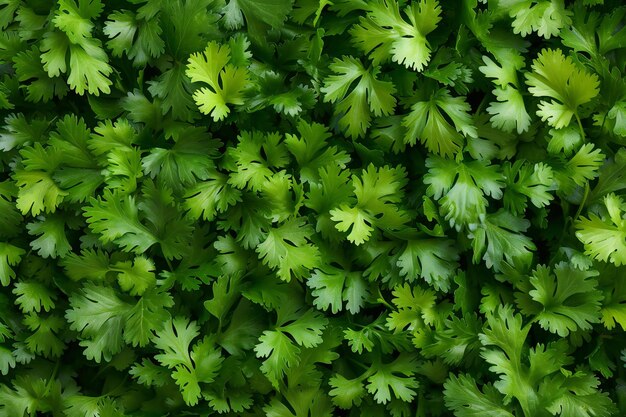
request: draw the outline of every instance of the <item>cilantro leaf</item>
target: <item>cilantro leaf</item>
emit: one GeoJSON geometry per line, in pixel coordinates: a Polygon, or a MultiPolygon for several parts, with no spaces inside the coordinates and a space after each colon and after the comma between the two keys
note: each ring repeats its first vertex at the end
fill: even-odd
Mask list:
{"type": "Polygon", "coordinates": [[[615,276],[609,275],[611,280],[608,286],[602,286],[604,297],[601,310],[602,322],[607,329],[613,329],[618,323],[624,329],[626,326],[626,279],[620,276],[615,276]]]}
{"type": "Polygon", "coordinates": [[[229,63],[231,59],[231,50],[229,45],[221,45],[216,42],[209,42],[204,52],[191,55],[188,62],[186,73],[192,82],[201,82],[206,84],[210,87],[202,87],[194,93],[193,97],[201,112],[212,116],[214,121],[219,121],[225,118],[231,110],[226,104],[244,105],[243,90],[248,81],[248,71],[244,68],[240,68],[229,63]]]}
{"type": "Polygon", "coordinates": [[[550,102],[541,100],[537,114],[550,125],[558,129],[565,127],[570,123],[572,117],[579,118],[578,110],[580,106],[592,100],[599,92],[599,80],[596,74],[592,74],[583,69],[578,68],[571,58],[565,57],[560,49],[544,49],[533,62],[532,72],[526,74],[526,82],[529,87],[529,92],[536,97],[548,97],[554,99],[550,102]]]}
{"type": "Polygon", "coordinates": [[[253,190],[261,190],[264,186],[266,181],[271,178],[274,172],[271,168],[280,168],[286,166],[288,159],[288,152],[282,140],[282,136],[277,133],[264,134],[258,131],[249,132],[245,131],[238,136],[238,142],[236,147],[230,147],[229,152],[236,164],[236,168],[229,178],[229,183],[240,189],[247,187],[253,190]]]}
{"type": "Polygon", "coordinates": [[[477,137],[477,132],[469,112],[471,108],[463,97],[452,97],[446,88],[441,88],[424,101],[419,101],[411,106],[411,112],[403,118],[402,125],[407,129],[403,142],[413,146],[418,138],[429,150],[445,157],[450,157],[458,153],[461,149],[464,137],[477,137]],[[451,120],[453,124],[449,123],[444,114],[451,120]]]}
{"type": "Polygon", "coordinates": [[[307,284],[312,290],[311,294],[315,297],[314,305],[321,310],[331,310],[333,314],[343,310],[343,302],[346,302],[345,309],[353,314],[357,314],[362,308],[369,295],[367,285],[358,272],[347,272],[331,266],[327,266],[315,271],[307,281],[307,284]]]}
{"type": "Polygon", "coordinates": [[[430,169],[424,177],[424,183],[429,185],[425,193],[438,201],[446,219],[453,225],[461,226],[477,224],[481,222],[485,215],[488,202],[485,196],[490,196],[498,200],[502,197],[503,177],[498,171],[497,166],[491,165],[484,161],[478,161],[458,162],[442,158],[438,156],[431,156],[426,161],[426,166],[430,169]]]}
{"type": "Polygon", "coordinates": [[[277,274],[283,281],[290,281],[292,276],[298,279],[303,277],[306,272],[318,266],[320,260],[319,251],[317,247],[310,243],[310,238],[313,231],[302,218],[294,218],[275,228],[271,228],[263,242],[258,245],[256,250],[263,263],[274,269],[277,269],[277,274]]]}
{"type": "Polygon", "coordinates": [[[200,181],[188,189],[184,197],[185,199],[184,207],[189,210],[189,215],[194,219],[198,219],[202,217],[205,220],[213,220],[219,213],[223,213],[230,207],[241,201],[241,192],[230,185],[228,182],[229,177],[216,171],[211,171],[203,181],[200,181]]]}
{"type": "Polygon", "coordinates": [[[82,251],[80,255],[74,253],[70,253],[61,261],[61,265],[65,268],[66,274],[73,280],[78,281],[84,279],[97,280],[105,280],[110,270],[110,258],[107,253],[99,250],[93,250],[87,249],[82,251]]]}
{"type": "Polygon", "coordinates": [[[155,267],[153,262],[149,259],[142,256],[138,256],[132,261],[124,261],[113,264],[108,270],[118,272],[118,282],[122,290],[129,292],[132,295],[141,295],[156,283],[156,278],[154,272],[155,267]]]}
{"type": "Polygon", "coordinates": [[[273,386],[278,387],[280,382],[287,371],[298,364],[300,360],[301,347],[310,348],[317,346],[323,341],[321,336],[328,323],[327,319],[312,310],[307,310],[294,320],[287,318],[284,322],[280,321],[275,330],[266,330],[259,338],[259,343],[255,346],[254,350],[258,358],[266,358],[260,368],[273,386]]]}
{"type": "Polygon", "coordinates": [[[139,254],[144,252],[158,241],[156,237],[139,221],[137,204],[132,196],[128,196],[124,197],[116,193],[105,190],[103,199],[90,198],[90,206],[85,208],[84,213],[90,228],[96,233],[98,233],[103,242],[114,242],[119,245],[126,251],[132,251],[139,254]]]}
{"type": "Polygon", "coordinates": [[[437,0],[422,0],[409,4],[404,10],[404,14],[408,17],[409,22],[402,18],[400,12],[400,5],[394,0],[385,1],[377,0],[366,5],[367,15],[361,18],[359,25],[355,25],[350,31],[354,44],[372,58],[375,66],[389,59],[410,69],[421,71],[430,62],[431,48],[426,36],[436,29],[438,24],[441,20],[441,8],[437,0]]]}
{"type": "Polygon", "coordinates": [[[190,129],[181,136],[171,148],[167,149],[156,147],[147,155],[142,158],[142,165],[147,175],[161,180],[175,191],[183,186],[196,183],[198,179],[206,179],[208,175],[214,168],[214,163],[207,150],[212,144],[201,131],[195,131],[190,129]]]}
{"type": "Polygon", "coordinates": [[[65,229],[66,222],[62,217],[56,216],[49,216],[45,217],[39,216],[39,221],[30,223],[26,227],[30,235],[40,236],[30,242],[31,247],[36,250],[38,254],[44,258],[52,257],[53,258],[62,257],[70,252],[71,248],[66,236],[65,229]]]}
{"type": "Polygon", "coordinates": [[[261,370],[274,386],[278,386],[283,376],[288,368],[296,365],[299,360],[300,348],[295,345],[284,332],[276,331],[265,331],[259,338],[259,342],[254,349],[257,357],[266,358],[261,366],[261,370]]]}
{"type": "Polygon", "coordinates": [[[65,97],[68,91],[68,87],[61,77],[50,77],[47,71],[45,70],[40,58],[41,52],[35,45],[29,50],[21,52],[13,58],[14,66],[20,82],[25,82],[30,81],[27,85],[27,100],[35,102],[48,102],[54,97],[61,98],[65,97]]]}
{"type": "Polygon", "coordinates": [[[336,146],[328,146],[327,143],[332,136],[326,127],[320,124],[316,123],[309,124],[301,120],[296,127],[300,136],[287,134],[284,143],[289,152],[293,154],[300,168],[300,175],[303,181],[313,182],[319,178],[319,170],[329,165],[337,166],[343,169],[350,160],[350,157],[343,151],[339,151],[336,146]]]}
{"type": "Polygon", "coordinates": [[[519,304],[522,303],[522,313],[536,315],[541,327],[561,336],[567,336],[571,331],[591,329],[591,325],[600,321],[600,302],[603,298],[601,293],[597,288],[598,284],[594,277],[598,275],[596,271],[583,271],[571,267],[563,262],[554,266],[554,274],[551,273],[549,268],[539,265],[530,278],[531,289],[526,296],[520,293],[515,294],[519,304]]]}
{"type": "Polygon", "coordinates": [[[353,175],[352,180],[356,202],[353,208],[348,204],[344,204],[330,211],[331,219],[338,223],[334,226],[341,232],[351,231],[346,238],[354,244],[359,245],[367,241],[375,227],[382,229],[400,229],[408,220],[408,216],[405,211],[397,207],[395,203],[400,202],[404,194],[402,189],[406,183],[405,171],[399,167],[393,168],[387,166],[376,169],[373,165],[369,165],[367,170],[363,170],[361,177],[353,175]]]}
{"type": "Polygon", "coordinates": [[[561,30],[571,24],[571,16],[572,12],[566,8],[563,0],[507,0],[498,2],[499,7],[509,12],[510,17],[514,18],[512,25],[514,33],[526,36],[533,32],[537,32],[538,35],[548,39],[553,36],[558,36],[561,30]]]}
{"type": "Polygon", "coordinates": [[[626,263],[626,229],[625,216],[622,212],[626,210],[623,200],[618,196],[613,193],[605,195],[603,200],[606,211],[601,217],[593,213],[589,213],[589,218],[581,218],[576,221],[576,237],[585,245],[585,253],[595,259],[605,262],[609,261],[618,266],[626,263]]]}
{"type": "Polygon", "coordinates": [[[503,401],[501,395],[489,385],[485,385],[482,392],[477,386],[475,381],[470,375],[462,374],[457,376],[453,375],[448,379],[444,385],[444,396],[446,405],[453,409],[457,417],[477,417],[481,416],[496,417],[512,417],[515,416],[501,405],[503,401]]]}
{"type": "Polygon", "coordinates": [[[8,286],[11,280],[16,277],[15,271],[10,267],[18,265],[22,258],[27,253],[23,249],[6,242],[0,242],[0,283],[4,286],[8,286]]]}
{"type": "Polygon", "coordinates": [[[503,172],[507,182],[503,196],[503,201],[505,206],[512,214],[517,215],[522,213],[526,210],[528,199],[536,207],[544,207],[548,205],[553,198],[553,196],[550,192],[554,184],[554,176],[550,167],[542,163],[538,163],[533,166],[518,159],[514,164],[506,163],[503,167],[503,172]]]}
{"type": "Polygon", "coordinates": [[[88,283],[79,292],[70,296],[71,309],[67,310],[65,317],[70,324],[71,329],[80,332],[82,339],[80,345],[85,348],[84,355],[100,364],[100,360],[110,361],[114,355],[120,352],[124,346],[123,335],[125,318],[132,306],[120,299],[112,288],[88,283]]]}
{"type": "Polygon", "coordinates": [[[161,328],[163,324],[170,317],[170,313],[166,310],[174,305],[174,299],[170,294],[162,290],[156,288],[152,288],[145,291],[140,299],[128,311],[124,331],[124,339],[127,344],[134,346],[146,346],[151,340],[153,331],[161,328]]]}
{"type": "Polygon", "coordinates": [[[419,276],[423,278],[426,282],[438,290],[447,291],[450,289],[450,280],[454,274],[458,264],[459,255],[452,245],[452,241],[441,239],[430,239],[408,240],[406,245],[397,258],[397,264],[400,268],[400,276],[406,276],[407,281],[412,282],[419,276]]]}
{"type": "Polygon", "coordinates": [[[19,188],[18,194],[16,202],[16,207],[24,214],[31,213],[34,217],[43,212],[54,213],[65,197],[69,194],[64,191],[55,183],[50,174],[44,171],[19,170],[14,175],[16,184],[19,188]]]}
{"type": "Polygon", "coordinates": [[[407,329],[410,331],[417,331],[426,324],[432,325],[438,319],[435,307],[436,301],[436,295],[432,290],[423,288],[419,286],[411,287],[408,283],[395,288],[392,293],[394,297],[393,302],[397,309],[388,316],[386,325],[390,330],[398,331],[407,329]]]}
{"type": "Polygon", "coordinates": [[[343,409],[349,409],[355,406],[359,406],[365,393],[365,389],[360,378],[352,379],[348,379],[339,374],[337,374],[329,379],[329,385],[333,388],[329,391],[329,395],[333,397],[332,400],[334,404],[343,409]]]}
{"type": "Polygon", "coordinates": [[[228,28],[238,28],[243,24],[242,13],[245,17],[250,27],[254,27],[256,21],[259,20],[275,28],[281,27],[292,9],[293,0],[262,0],[258,1],[246,0],[230,0],[225,8],[226,12],[224,16],[228,28]]]}
{"type": "Polygon", "coordinates": [[[495,88],[492,92],[496,98],[496,101],[491,103],[487,110],[488,113],[492,115],[490,120],[494,127],[510,132],[515,129],[519,134],[529,129],[531,119],[527,112],[523,98],[520,89],[520,85],[516,72],[524,66],[523,59],[519,55],[512,53],[508,53],[496,63],[489,56],[483,56],[482,58],[485,65],[478,68],[486,77],[494,79],[495,88]]]}
{"type": "Polygon", "coordinates": [[[215,375],[219,371],[223,358],[207,337],[191,347],[192,340],[199,335],[199,328],[195,322],[189,322],[185,317],[176,317],[167,321],[161,329],[156,332],[152,340],[156,347],[164,353],[155,354],[155,359],[163,366],[173,369],[172,376],[181,390],[185,402],[189,405],[196,405],[201,395],[200,383],[208,383],[213,382],[215,375]]]}
{"type": "Polygon", "coordinates": [[[407,355],[403,355],[389,364],[377,363],[373,366],[374,371],[372,375],[367,378],[368,383],[366,386],[368,392],[374,394],[374,398],[377,403],[385,404],[391,400],[391,390],[397,399],[407,402],[411,401],[416,394],[414,390],[418,388],[420,384],[412,377],[416,370],[416,364],[413,358],[407,355]]]}
{"type": "Polygon", "coordinates": [[[61,338],[62,331],[65,327],[66,323],[63,318],[57,315],[51,315],[45,316],[32,313],[25,316],[24,323],[32,333],[24,341],[26,346],[31,352],[42,355],[48,358],[57,358],[62,354],[66,346],[65,342],[61,338]]]}
{"type": "Polygon", "coordinates": [[[21,281],[16,283],[12,292],[17,296],[16,303],[24,313],[28,313],[35,312],[39,313],[43,310],[48,312],[55,307],[56,294],[49,288],[42,283],[35,281],[21,281]]]}
{"type": "Polygon", "coordinates": [[[486,216],[485,220],[475,230],[470,233],[470,237],[473,238],[474,262],[478,261],[482,254],[482,258],[486,263],[487,267],[493,268],[497,271],[501,270],[505,264],[527,266],[532,260],[532,252],[536,247],[532,240],[521,233],[526,231],[531,224],[527,220],[516,217],[503,209],[497,212],[486,216]]]}
{"type": "Polygon", "coordinates": [[[110,14],[103,29],[104,34],[108,36],[107,46],[111,49],[113,56],[121,57],[125,52],[135,65],[139,66],[147,63],[150,58],[156,58],[165,52],[165,44],[162,38],[162,29],[159,18],[151,19],[139,19],[139,16],[128,10],[124,10],[110,14]]]}
{"type": "Polygon", "coordinates": [[[396,99],[393,95],[396,91],[395,87],[392,82],[379,80],[378,76],[380,69],[377,65],[366,69],[359,60],[351,56],[345,56],[340,59],[336,58],[329,67],[334,74],[324,78],[324,86],[320,89],[324,95],[324,101],[334,103],[335,114],[339,119],[339,127],[354,139],[363,136],[369,127],[373,115],[378,116],[392,114],[396,104],[396,99]]]}

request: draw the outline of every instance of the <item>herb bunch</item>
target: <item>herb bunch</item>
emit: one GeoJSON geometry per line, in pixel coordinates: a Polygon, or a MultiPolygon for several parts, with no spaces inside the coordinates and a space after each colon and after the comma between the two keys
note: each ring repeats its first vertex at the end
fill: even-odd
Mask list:
{"type": "Polygon", "coordinates": [[[0,0],[0,417],[47,416],[85,417],[238,416],[296,417],[373,416],[605,417],[626,415],[626,80],[626,8],[617,0],[155,0],[0,0]]]}

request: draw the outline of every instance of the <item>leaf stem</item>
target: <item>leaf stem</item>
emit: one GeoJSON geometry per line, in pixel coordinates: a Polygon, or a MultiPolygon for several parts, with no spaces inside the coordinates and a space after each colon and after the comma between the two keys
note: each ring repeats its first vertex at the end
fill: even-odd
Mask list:
{"type": "Polygon", "coordinates": [[[380,287],[377,286],[377,290],[378,296],[377,301],[381,303],[388,308],[393,310],[394,308],[392,305],[387,302],[381,292],[380,287]]]}
{"type": "Polygon", "coordinates": [[[52,382],[56,379],[57,375],[60,366],[60,362],[61,361],[57,360],[54,367],[51,375],[49,380],[48,380],[46,384],[44,393],[44,397],[48,395],[50,390],[52,386],[52,382]]]}
{"type": "Polygon", "coordinates": [[[586,137],[582,124],[581,120],[578,114],[576,112],[575,115],[580,132],[582,139],[583,142],[586,142],[586,137]]]}
{"type": "Polygon", "coordinates": [[[589,182],[587,181],[585,185],[585,188],[583,197],[580,204],[579,205],[576,213],[573,219],[573,223],[577,220],[581,213],[583,208],[586,204],[586,202],[588,198],[590,190],[589,182]]]}

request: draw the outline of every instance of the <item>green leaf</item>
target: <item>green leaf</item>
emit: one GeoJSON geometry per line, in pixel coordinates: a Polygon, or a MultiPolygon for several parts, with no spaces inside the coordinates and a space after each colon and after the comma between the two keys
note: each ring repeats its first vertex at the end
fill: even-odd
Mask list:
{"type": "Polygon", "coordinates": [[[103,199],[90,198],[90,205],[84,209],[84,214],[92,231],[99,234],[103,242],[113,242],[120,246],[124,251],[141,254],[157,242],[156,238],[138,219],[138,209],[133,196],[124,196],[105,190],[103,199]]]}
{"type": "Polygon", "coordinates": [[[329,139],[333,136],[324,125],[316,123],[309,124],[304,121],[300,121],[297,126],[300,137],[295,135],[287,134],[284,142],[286,147],[295,158],[300,168],[300,176],[303,181],[312,182],[319,179],[319,170],[330,165],[337,166],[343,169],[350,160],[350,157],[343,151],[339,151],[336,146],[328,146],[329,139]]]}
{"type": "Polygon", "coordinates": [[[26,86],[27,92],[27,100],[34,102],[48,102],[54,97],[61,99],[66,96],[68,89],[67,85],[61,77],[50,77],[48,73],[45,69],[40,57],[41,51],[34,45],[30,50],[25,51],[18,54],[13,58],[14,66],[20,82],[24,83],[29,82],[26,86]]]}
{"type": "Polygon", "coordinates": [[[393,304],[398,308],[387,317],[386,324],[388,328],[397,332],[407,329],[410,331],[416,331],[424,327],[424,324],[432,325],[437,321],[442,321],[445,317],[445,312],[436,310],[436,295],[434,291],[417,286],[411,287],[408,283],[395,288],[392,293],[394,297],[393,304]]]}
{"type": "Polygon", "coordinates": [[[334,74],[324,78],[324,86],[320,89],[324,95],[324,101],[334,103],[335,114],[339,119],[339,127],[347,133],[353,139],[364,135],[370,125],[372,115],[377,116],[392,114],[397,101],[393,95],[396,91],[392,82],[379,80],[378,76],[380,68],[376,66],[366,69],[358,59],[350,56],[345,56],[340,59],[336,58],[329,67],[334,74]]]}
{"type": "Polygon", "coordinates": [[[503,167],[504,178],[508,181],[504,191],[503,200],[505,208],[515,215],[523,214],[526,209],[528,200],[536,207],[546,207],[554,197],[550,192],[554,184],[554,176],[551,168],[543,163],[537,163],[534,166],[518,159],[514,164],[505,163],[503,167]]]}
{"type": "Polygon", "coordinates": [[[550,269],[541,265],[536,268],[530,279],[531,288],[527,295],[517,292],[516,296],[524,314],[536,316],[542,328],[563,337],[576,330],[591,330],[592,324],[600,322],[600,303],[603,298],[602,294],[598,289],[598,282],[593,278],[599,274],[595,271],[583,271],[573,268],[566,263],[562,262],[554,266],[554,274],[551,274],[550,269]],[[527,300],[528,296],[533,301],[527,300]]]}
{"type": "Polygon", "coordinates": [[[505,264],[518,265],[522,267],[529,265],[533,256],[532,252],[536,247],[532,240],[523,234],[531,224],[527,220],[518,218],[503,210],[499,210],[498,212],[488,215],[485,220],[476,230],[471,232],[470,237],[473,238],[474,262],[478,261],[482,254],[482,258],[486,263],[487,267],[493,268],[497,271],[501,270],[505,264]]]}
{"type": "Polygon", "coordinates": [[[451,157],[455,155],[461,150],[464,137],[477,138],[477,130],[469,113],[471,108],[463,97],[453,97],[445,87],[433,93],[426,101],[418,101],[411,106],[411,112],[403,118],[402,124],[406,129],[404,142],[413,146],[418,138],[428,150],[444,157],[451,157]],[[447,118],[451,119],[451,125],[447,118]]]}
{"type": "Polygon", "coordinates": [[[107,253],[97,250],[91,250],[87,249],[82,251],[80,255],[72,253],[67,254],[61,261],[61,265],[65,268],[66,274],[72,279],[76,281],[87,279],[98,281],[105,280],[110,270],[110,260],[107,253]]]}
{"type": "Polygon", "coordinates": [[[403,188],[406,184],[406,173],[403,168],[385,166],[377,169],[371,163],[360,177],[353,175],[352,182],[356,199],[356,204],[353,208],[349,204],[344,204],[330,211],[331,219],[338,223],[334,226],[341,232],[351,231],[346,238],[358,246],[369,239],[374,227],[393,230],[401,229],[408,220],[408,215],[405,211],[398,208],[396,204],[401,201],[404,195],[403,188]]]}
{"type": "Polygon", "coordinates": [[[18,194],[16,202],[16,207],[24,214],[30,213],[31,215],[36,216],[43,212],[50,213],[54,213],[65,197],[68,193],[60,189],[48,173],[41,171],[33,171],[19,170],[14,175],[16,184],[19,188],[18,194]]]}
{"type": "Polygon", "coordinates": [[[263,263],[276,270],[279,278],[285,281],[290,281],[292,277],[299,279],[303,277],[306,272],[316,267],[320,260],[319,251],[317,247],[310,243],[310,238],[313,231],[306,223],[303,218],[294,218],[279,226],[271,228],[263,242],[259,244],[256,250],[263,263]]]}
{"type": "Polygon", "coordinates": [[[482,392],[477,386],[476,382],[472,376],[465,374],[461,374],[457,376],[451,375],[444,385],[444,397],[446,405],[455,411],[455,416],[460,417],[515,417],[506,408],[502,407],[503,399],[490,385],[485,385],[482,392]]]}
{"type": "Polygon", "coordinates": [[[184,186],[196,183],[198,179],[206,179],[214,169],[214,163],[208,151],[213,144],[202,131],[189,129],[170,149],[156,147],[151,150],[150,154],[142,157],[142,165],[147,175],[161,180],[172,189],[177,190],[184,186]]]}
{"type": "Polygon", "coordinates": [[[558,36],[561,30],[571,24],[571,10],[565,8],[565,3],[561,0],[508,0],[499,2],[499,7],[507,11],[510,16],[514,19],[512,25],[514,34],[520,34],[525,37],[535,31],[538,35],[548,39],[554,36],[558,36]]]}
{"type": "Polygon", "coordinates": [[[166,310],[174,305],[174,301],[169,293],[155,289],[148,289],[134,306],[129,309],[124,331],[124,339],[126,343],[135,346],[147,346],[153,335],[153,331],[161,328],[164,322],[170,318],[170,313],[166,310]]]}
{"type": "Polygon", "coordinates": [[[226,104],[240,105],[244,104],[243,90],[248,81],[248,71],[243,68],[238,68],[229,63],[231,59],[230,45],[221,45],[215,42],[209,42],[204,52],[190,55],[186,73],[192,82],[201,82],[206,84],[210,87],[202,87],[192,95],[202,114],[211,115],[214,121],[219,121],[224,119],[231,110],[226,104]]]}
{"type": "Polygon", "coordinates": [[[144,358],[140,364],[134,364],[129,371],[129,374],[136,378],[139,383],[148,386],[154,386],[159,387],[164,385],[167,381],[168,373],[166,369],[154,364],[150,359],[144,358]]]}
{"type": "Polygon", "coordinates": [[[154,286],[156,282],[156,278],[154,273],[155,267],[153,261],[142,256],[138,256],[132,261],[117,262],[110,267],[108,271],[113,271],[118,272],[118,282],[122,290],[129,292],[132,295],[142,295],[148,289],[154,286]]]}
{"type": "Polygon", "coordinates": [[[65,317],[70,324],[70,329],[80,332],[82,340],[79,344],[85,348],[84,353],[87,359],[100,363],[102,359],[109,362],[114,355],[120,352],[124,346],[123,333],[126,316],[132,307],[120,299],[112,288],[94,284],[88,282],[79,292],[71,295],[69,300],[71,308],[66,311],[65,317]]]}
{"type": "Polygon", "coordinates": [[[48,217],[38,216],[39,221],[27,224],[26,227],[31,235],[40,237],[31,241],[30,244],[33,250],[36,250],[39,255],[44,258],[52,257],[53,258],[62,257],[72,250],[67,238],[65,231],[66,222],[62,217],[54,216],[46,216],[48,217]]]}
{"type": "Polygon", "coordinates": [[[266,358],[261,366],[261,370],[275,387],[278,387],[281,380],[288,368],[296,365],[299,361],[300,350],[282,331],[272,331],[266,330],[259,338],[259,342],[254,349],[257,357],[262,358],[266,358]]]}
{"type": "Polygon", "coordinates": [[[165,322],[162,328],[157,330],[152,340],[156,348],[162,351],[154,357],[160,364],[169,368],[175,368],[181,364],[190,368],[194,368],[190,354],[190,346],[193,340],[200,335],[199,328],[195,321],[190,321],[183,317],[175,317],[165,322]]]}
{"type": "Polygon", "coordinates": [[[585,70],[579,68],[569,57],[565,57],[560,49],[544,49],[533,62],[532,72],[526,74],[526,82],[529,87],[529,92],[536,97],[548,97],[554,99],[550,102],[541,100],[537,114],[543,121],[547,121],[549,125],[559,129],[569,125],[572,117],[578,118],[578,111],[579,107],[593,99],[599,92],[599,80],[596,74],[589,73],[585,70]]]}
{"type": "Polygon", "coordinates": [[[357,207],[352,208],[345,204],[337,208],[330,211],[332,221],[336,222],[335,227],[341,232],[346,232],[350,229],[350,232],[347,236],[348,240],[356,245],[360,245],[369,240],[371,233],[374,229],[372,226],[374,223],[373,219],[363,210],[357,207]]]}
{"type": "Polygon", "coordinates": [[[350,31],[354,44],[365,53],[369,55],[375,66],[389,59],[412,70],[422,71],[430,60],[431,48],[426,36],[436,29],[438,24],[441,20],[441,8],[437,0],[421,0],[410,4],[403,11],[409,22],[402,17],[400,11],[400,5],[394,0],[387,1],[375,0],[367,4],[366,8],[367,12],[366,16],[360,19],[360,24],[353,27],[350,31]]]}
{"type": "Polygon", "coordinates": [[[258,131],[243,131],[238,137],[238,142],[236,147],[232,147],[228,150],[230,155],[234,160],[236,166],[229,178],[229,183],[240,189],[247,187],[253,190],[258,191],[264,188],[266,181],[272,177],[274,173],[273,168],[280,168],[286,166],[288,162],[288,152],[282,140],[282,136],[278,132],[274,133],[264,134],[258,131]]]}
{"type": "Polygon", "coordinates": [[[21,281],[16,283],[12,292],[17,296],[15,302],[24,313],[39,312],[43,309],[44,311],[48,312],[55,307],[56,294],[44,284],[36,281],[21,281]]]}
{"type": "Polygon", "coordinates": [[[445,215],[445,219],[458,228],[465,225],[480,224],[486,213],[488,203],[486,195],[498,200],[502,197],[503,177],[495,165],[490,165],[484,161],[478,161],[458,162],[442,158],[438,156],[431,156],[426,161],[426,165],[429,169],[423,180],[428,186],[426,191],[427,195],[435,198],[439,203],[442,211],[445,215]]]}
{"type": "Polygon", "coordinates": [[[167,114],[170,110],[173,118],[191,122],[194,118],[194,101],[192,97],[192,88],[190,79],[186,74],[186,67],[182,64],[176,64],[170,69],[162,73],[157,80],[151,81],[148,89],[153,96],[162,99],[161,106],[163,114],[167,114]]]}
{"type": "Polygon", "coordinates": [[[452,240],[434,239],[429,239],[411,240],[407,242],[405,247],[398,256],[397,264],[400,269],[400,276],[406,276],[407,281],[412,282],[416,280],[418,276],[422,278],[436,289],[446,292],[450,289],[450,280],[455,273],[458,264],[459,254],[452,245],[452,240]]]}
{"type": "Polygon", "coordinates": [[[312,310],[308,310],[294,320],[287,320],[279,325],[275,330],[266,330],[259,338],[259,342],[254,348],[257,358],[266,358],[260,368],[274,387],[278,387],[283,377],[289,369],[296,366],[300,362],[301,347],[312,348],[322,343],[322,334],[328,323],[327,319],[320,314],[312,310]]]}
{"type": "Polygon", "coordinates": [[[209,221],[214,220],[219,213],[224,213],[230,207],[241,201],[241,192],[231,186],[228,182],[229,177],[216,171],[209,174],[205,181],[200,181],[188,189],[184,195],[185,201],[184,205],[188,212],[190,217],[195,220],[201,218],[209,221]]]}
{"type": "Polygon", "coordinates": [[[589,218],[580,218],[575,224],[577,229],[576,236],[585,246],[585,254],[590,256],[595,259],[605,262],[609,261],[618,266],[626,263],[626,215],[622,212],[626,211],[626,206],[621,198],[613,193],[605,195],[603,201],[606,212],[600,217],[593,213],[589,213],[589,218]]]}
{"type": "Polygon", "coordinates": [[[312,289],[311,293],[315,299],[314,304],[317,308],[325,311],[329,309],[334,314],[344,309],[343,302],[346,302],[345,309],[352,314],[358,314],[368,297],[369,293],[367,285],[359,272],[349,272],[330,266],[320,269],[316,270],[307,281],[307,285],[312,289]]]}
{"type": "Polygon", "coordinates": [[[604,288],[604,298],[601,310],[602,322],[607,329],[613,329],[618,324],[624,329],[626,329],[626,278],[620,275],[616,276],[610,276],[611,281],[609,286],[604,288]]]}
{"type": "Polygon", "coordinates": [[[65,320],[62,317],[55,315],[40,316],[32,313],[25,316],[24,323],[32,333],[24,340],[25,344],[29,351],[48,358],[58,358],[63,352],[66,346],[60,336],[67,325],[65,320]]]}
{"type": "Polygon", "coordinates": [[[333,397],[332,400],[334,404],[343,409],[350,409],[355,406],[359,406],[362,402],[362,398],[365,394],[365,389],[362,382],[359,378],[353,379],[347,379],[339,374],[337,374],[329,379],[329,385],[333,388],[329,391],[329,395],[333,397]]]}
{"type": "Polygon", "coordinates": [[[374,400],[380,404],[385,404],[391,400],[391,392],[393,391],[394,397],[402,401],[409,402],[413,399],[416,394],[415,389],[419,388],[419,384],[412,375],[416,372],[416,364],[414,358],[406,355],[403,355],[389,364],[377,363],[373,365],[374,373],[367,378],[368,383],[366,386],[368,392],[374,395],[374,400]]]}
{"type": "Polygon", "coordinates": [[[229,11],[230,14],[236,14],[236,8],[242,11],[246,19],[251,26],[257,19],[275,28],[281,27],[292,9],[293,0],[230,0],[227,8],[234,9],[229,11]]]}
{"type": "Polygon", "coordinates": [[[0,218],[0,237],[5,238],[13,237],[19,234],[21,230],[20,225],[23,219],[23,218],[15,206],[14,198],[16,197],[18,191],[12,181],[8,180],[0,183],[0,212],[4,213],[0,218]]]}
{"type": "Polygon", "coordinates": [[[11,267],[19,264],[22,258],[22,256],[26,254],[26,251],[20,248],[5,242],[0,242],[0,283],[4,286],[8,286],[11,280],[16,277],[15,271],[11,267]]]}

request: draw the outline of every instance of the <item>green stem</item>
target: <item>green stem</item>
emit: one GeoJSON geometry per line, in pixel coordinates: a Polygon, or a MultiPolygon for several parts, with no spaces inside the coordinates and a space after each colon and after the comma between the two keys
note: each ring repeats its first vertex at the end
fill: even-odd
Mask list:
{"type": "Polygon", "coordinates": [[[56,362],[49,380],[47,381],[44,393],[44,397],[48,395],[50,390],[52,386],[52,383],[56,378],[60,365],[60,361],[56,361],[56,362]]]}
{"type": "Polygon", "coordinates": [[[582,124],[581,120],[578,114],[576,112],[575,115],[580,132],[582,139],[583,142],[586,142],[586,137],[582,124]]]}
{"type": "Polygon", "coordinates": [[[587,199],[589,195],[590,189],[589,182],[585,183],[585,188],[583,198],[580,203],[578,207],[577,211],[573,219],[573,223],[577,220],[581,213],[583,208],[586,204],[587,199]]]}
{"type": "Polygon", "coordinates": [[[378,297],[377,301],[381,302],[384,305],[388,308],[393,310],[395,308],[385,300],[380,290],[380,287],[377,287],[378,297]]]}

